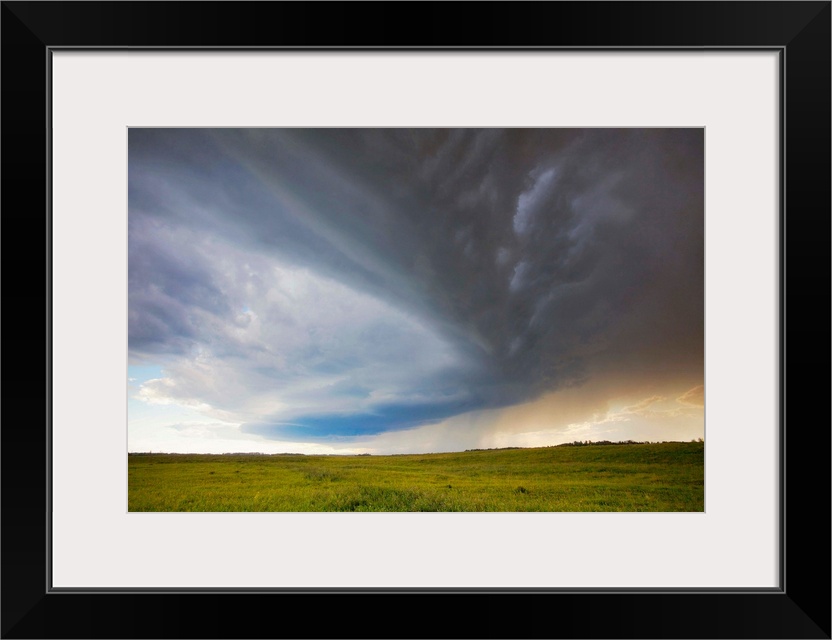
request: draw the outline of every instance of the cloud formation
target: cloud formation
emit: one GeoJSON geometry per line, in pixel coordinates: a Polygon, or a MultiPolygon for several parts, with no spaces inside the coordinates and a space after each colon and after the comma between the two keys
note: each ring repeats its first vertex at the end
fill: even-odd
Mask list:
{"type": "Polygon", "coordinates": [[[138,398],[195,407],[215,420],[242,425],[240,432],[276,440],[335,439],[417,427],[472,412],[521,404],[600,375],[702,379],[704,347],[704,214],[703,131],[684,129],[130,129],[129,136],[129,344],[131,363],[161,365],[164,376],[142,383],[138,398]]]}
{"type": "Polygon", "coordinates": [[[699,385],[687,391],[676,399],[677,401],[683,405],[695,407],[704,407],[704,385],[699,385]]]}

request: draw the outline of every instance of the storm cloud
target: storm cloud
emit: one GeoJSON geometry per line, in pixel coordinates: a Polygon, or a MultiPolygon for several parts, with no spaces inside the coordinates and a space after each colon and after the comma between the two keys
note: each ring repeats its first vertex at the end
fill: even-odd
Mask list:
{"type": "Polygon", "coordinates": [[[595,375],[704,381],[704,132],[700,129],[130,129],[129,134],[129,344],[131,364],[160,365],[164,376],[142,382],[137,396],[146,403],[190,405],[213,419],[239,424],[242,432],[276,440],[333,439],[413,428],[474,411],[508,407],[585,383],[595,375]]]}

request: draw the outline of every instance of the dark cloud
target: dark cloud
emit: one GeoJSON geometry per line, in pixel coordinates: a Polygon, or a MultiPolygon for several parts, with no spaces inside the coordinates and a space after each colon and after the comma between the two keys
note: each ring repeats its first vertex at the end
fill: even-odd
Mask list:
{"type": "MultiPolygon", "coordinates": [[[[435,371],[423,366],[397,388],[395,402],[378,401],[337,412],[309,412],[305,424],[321,434],[330,429],[377,430],[443,418],[464,410],[517,403],[580,380],[598,369],[657,375],[702,373],[704,346],[704,132],[698,129],[281,129],[229,130],[131,129],[130,134],[130,350],[135,358],[159,354],[187,356],[206,349],[248,361],[255,348],[235,333],[253,300],[275,295],[268,264],[270,258],[338,282],[348,290],[381,301],[423,327],[454,354],[453,363],[435,371]],[[408,385],[425,398],[420,410],[400,397],[408,385]],[[456,399],[442,402],[438,395],[450,390],[456,399]]],[[[365,340],[355,340],[355,354],[321,355],[309,375],[323,375],[326,367],[360,381],[367,362],[382,360],[405,370],[410,364],[402,349],[390,355],[372,346],[394,344],[367,324],[365,340]]],[[[272,323],[272,332],[257,345],[268,355],[272,338],[291,323],[289,302],[261,306],[260,322],[272,323]]],[[[279,411],[250,420],[250,430],[267,433],[282,422],[279,411]]],[[[307,336],[304,351],[290,356],[313,364],[323,341],[307,336]]],[[[360,383],[369,394],[380,379],[371,376],[360,383]]],[[[256,357],[258,372],[272,367],[265,355],[256,357]]],[[[421,339],[410,334],[409,349],[419,352],[421,339]]],[[[212,390],[193,390],[211,405],[212,390]]],[[[309,313],[295,321],[309,322],[309,313]]]]}

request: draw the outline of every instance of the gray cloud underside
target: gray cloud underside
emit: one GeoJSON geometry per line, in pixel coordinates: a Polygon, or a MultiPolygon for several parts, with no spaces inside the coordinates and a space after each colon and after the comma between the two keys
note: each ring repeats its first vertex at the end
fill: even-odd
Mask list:
{"type": "MultiPolygon", "coordinates": [[[[133,361],[166,359],[191,397],[233,411],[236,400],[205,384],[184,364],[207,352],[218,362],[235,363],[228,372],[259,388],[288,388],[301,369],[273,363],[269,340],[254,343],[235,337],[253,300],[270,292],[270,259],[319,276],[395,311],[375,329],[390,338],[355,337],[353,353],[337,353],[338,361],[315,360],[316,340],[304,336],[309,353],[289,353],[310,380],[328,370],[355,381],[367,415],[390,416],[389,427],[408,426],[422,414],[409,408],[424,402],[426,422],[468,409],[513,404],[578,381],[597,368],[650,375],[698,374],[703,371],[704,307],[704,135],[702,130],[438,129],[258,129],[254,130],[130,129],[129,192],[129,341],[133,361]],[[387,356],[396,367],[408,369],[410,353],[454,354],[443,368],[415,362],[413,373],[382,401],[372,401],[373,389],[392,367],[366,373],[367,353],[377,345],[402,343],[387,356]],[[414,322],[408,330],[402,329],[395,313],[414,322]],[[412,419],[401,421],[398,407],[407,407],[412,419]]],[[[285,426],[278,413],[265,410],[250,419],[257,431],[277,438],[285,426]]],[[[276,328],[291,325],[286,304],[260,307],[259,321],[276,328]]],[[[314,392],[306,409],[295,411],[295,424],[307,414],[316,426],[326,421],[313,409],[314,392]]],[[[355,412],[356,406],[346,402],[332,407],[334,415],[355,412]]]]}

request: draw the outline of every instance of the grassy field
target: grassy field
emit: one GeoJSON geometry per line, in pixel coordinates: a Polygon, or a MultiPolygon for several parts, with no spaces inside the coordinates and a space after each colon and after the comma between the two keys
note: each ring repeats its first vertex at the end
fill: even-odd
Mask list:
{"type": "Polygon", "coordinates": [[[508,512],[531,511],[563,512],[568,511],[704,511],[704,442],[652,444],[600,445],[471,451],[459,453],[381,456],[225,455],[129,454],[129,511],[234,511],[304,511],[495,511],[508,512]]]}

